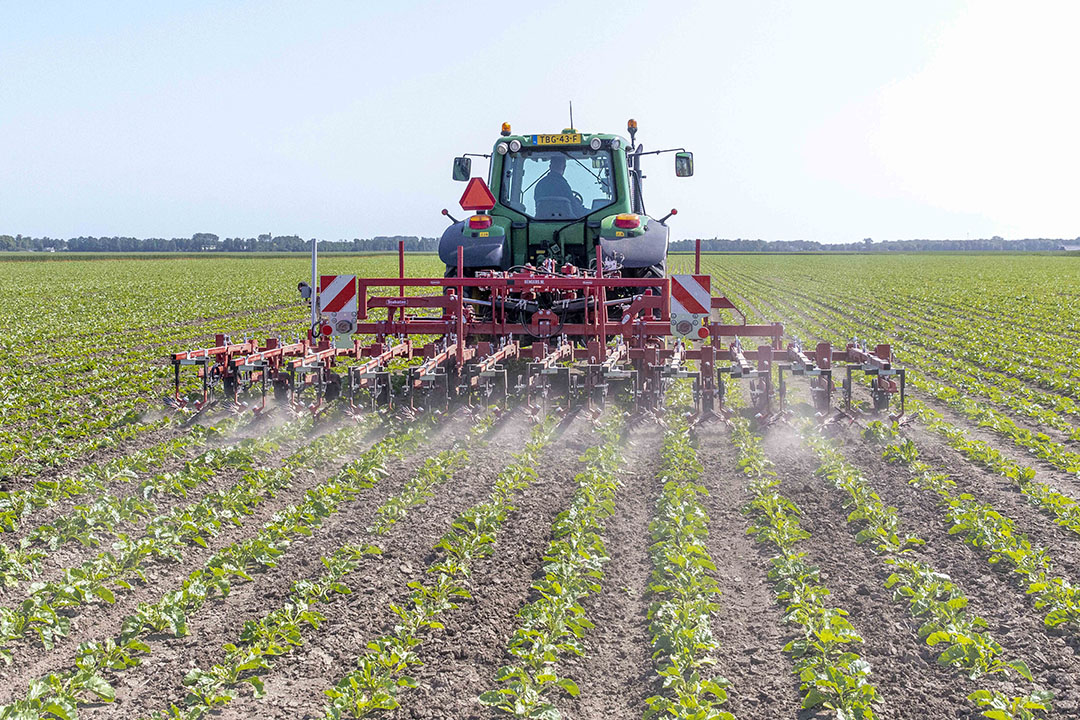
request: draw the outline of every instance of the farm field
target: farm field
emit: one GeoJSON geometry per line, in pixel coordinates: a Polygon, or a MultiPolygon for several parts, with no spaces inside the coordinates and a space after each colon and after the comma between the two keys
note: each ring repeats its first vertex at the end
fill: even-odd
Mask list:
{"type": "MultiPolygon", "coordinates": [[[[1076,718],[1080,707],[1080,258],[1024,255],[709,255],[701,270],[755,322],[784,322],[786,334],[805,343],[890,342],[908,378],[907,422],[868,417],[824,427],[807,412],[808,393],[790,383],[791,417],[762,429],[738,412],[728,422],[688,423],[689,387],[672,384],[661,419],[632,417],[611,403],[597,420],[583,413],[535,418],[518,407],[464,407],[438,417],[328,412],[316,420],[280,409],[261,419],[222,410],[185,428],[161,402],[173,385],[168,353],[210,344],[215,333],[292,338],[307,326],[295,284],[309,274],[309,259],[242,257],[0,262],[0,681],[0,718],[696,718],[1076,718]]],[[[397,256],[323,257],[323,273],[397,274],[397,256]]],[[[407,275],[442,276],[437,257],[409,256],[407,275]]],[[[732,381],[727,392],[734,407],[746,406],[747,389],[732,381]]],[[[671,256],[669,272],[692,272],[693,256],[671,256]]]]}

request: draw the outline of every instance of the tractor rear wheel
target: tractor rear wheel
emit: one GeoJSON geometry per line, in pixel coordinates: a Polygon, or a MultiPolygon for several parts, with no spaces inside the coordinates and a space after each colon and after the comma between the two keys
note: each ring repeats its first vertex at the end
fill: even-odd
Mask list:
{"type": "Polygon", "coordinates": [[[331,371],[328,374],[325,385],[324,396],[325,401],[331,402],[339,398],[341,394],[341,376],[331,371]]]}
{"type": "Polygon", "coordinates": [[[626,277],[637,278],[654,278],[661,279],[666,277],[666,259],[659,263],[643,268],[631,268],[624,271],[626,277]]]}

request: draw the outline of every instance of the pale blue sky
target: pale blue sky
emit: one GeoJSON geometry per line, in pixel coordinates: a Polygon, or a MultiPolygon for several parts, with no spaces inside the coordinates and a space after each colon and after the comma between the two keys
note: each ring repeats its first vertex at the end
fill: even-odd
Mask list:
{"type": "Polygon", "coordinates": [[[332,239],[389,234],[437,235],[444,225],[439,209],[455,208],[463,186],[450,180],[451,158],[462,151],[488,152],[504,120],[520,132],[556,132],[567,125],[567,100],[573,99],[578,130],[625,132],[625,119],[636,117],[646,149],[681,146],[695,151],[695,177],[677,180],[669,156],[647,165],[646,199],[653,212],[678,206],[673,236],[849,241],[872,238],[1075,237],[1080,234],[1080,151],[1076,73],[1080,60],[1076,3],[854,2],[356,2],[105,3],[85,2],[0,3],[0,232],[65,237],[80,235],[189,236],[196,231],[246,237],[266,232],[332,239]]]}

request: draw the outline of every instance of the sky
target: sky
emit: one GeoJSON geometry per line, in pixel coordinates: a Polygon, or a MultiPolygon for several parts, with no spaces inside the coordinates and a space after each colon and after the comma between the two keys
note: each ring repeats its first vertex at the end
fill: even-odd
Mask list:
{"type": "MultiPolygon", "coordinates": [[[[632,116],[646,150],[683,147],[695,153],[695,176],[676,179],[670,154],[646,159],[645,200],[654,216],[674,207],[672,239],[711,237],[850,242],[864,239],[1080,237],[1080,42],[1080,2],[841,1],[487,2],[45,2],[0,4],[0,233],[58,237],[91,236],[182,237],[205,231],[229,238],[267,234],[338,239],[384,235],[438,236],[464,187],[451,179],[452,157],[465,152],[489,152],[504,120],[520,133],[558,132],[569,124],[569,101],[579,131],[624,133],[632,116]]],[[[478,161],[473,174],[486,174],[486,161],[478,161]]]]}

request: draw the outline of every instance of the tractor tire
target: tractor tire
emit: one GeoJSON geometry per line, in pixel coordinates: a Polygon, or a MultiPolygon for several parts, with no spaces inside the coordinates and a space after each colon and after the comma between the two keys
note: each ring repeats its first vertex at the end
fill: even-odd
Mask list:
{"type": "Polygon", "coordinates": [[[667,277],[666,266],[666,259],[659,263],[651,266],[644,271],[642,277],[655,278],[661,279],[667,277]]]}
{"type": "Polygon", "coordinates": [[[290,392],[289,383],[286,381],[276,381],[273,382],[273,395],[275,400],[282,403],[288,401],[290,392]]]}
{"type": "Polygon", "coordinates": [[[625,276],[632,278],[651,278],[662,279],[666,277],[666,260],[645,268],[636,268],[625,270],[625,276]]]}
{"type": "Polygon", "coordinates": [[[239,382],[235,375],[231,375],[223,378],[223,390],[225,397],[231,400],[236,400],[239,387],[239,382]]]}
{"type": "Polygon", "coordinates": [[[336,373],[331,372],[326,382],[324,394],[324,400],[327,402],[332,402],[340,397],[341,393],[341,376],[336,373]]]}

